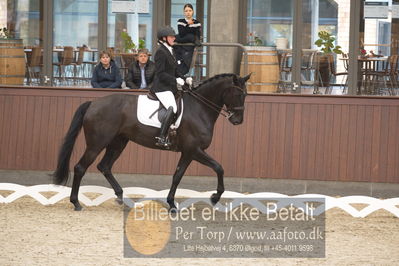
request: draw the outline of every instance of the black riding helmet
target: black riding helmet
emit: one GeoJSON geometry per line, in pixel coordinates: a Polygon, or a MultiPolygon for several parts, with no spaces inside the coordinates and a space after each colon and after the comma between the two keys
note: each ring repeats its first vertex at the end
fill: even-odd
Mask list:
{"type": "MultiPolygon", "coordinates": [[[[176,33],[172,27],[168,26],[164,26],[159,29],[158,28],[157,37],[159,41],[164,41],[163,38],[169,36],[175,36],[176,34],[176,33]]],[[[167,43],[170,45],[172,44],[167,43]]]]}
{"type": "Polygon", "coordinates": [[[165,26],[158,29],[157,36],[157,38],[160,40],[162,40],[163,37],[171,36],[175,36],[176,34],[173,28],[169,26],[165,26]]]}

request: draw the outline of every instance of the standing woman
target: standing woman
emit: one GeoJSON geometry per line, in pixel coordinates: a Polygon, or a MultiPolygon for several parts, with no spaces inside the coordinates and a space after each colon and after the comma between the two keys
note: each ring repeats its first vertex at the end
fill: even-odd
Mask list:
{"type": "Polygon", "coordinates": [[[122,80],[119,68],[111,58],[111,54],[107,51],[102,51],[100,54],[100,63],[98,63],[93,71],[92,79],[91,80],[91,84],[93,88],[121,88],[122,80]]]}
{"type": "MultiPolygon", "coordinates": [[[[177,84],[183,86],[185,82],[183,79],[183,75],[179,72],[177,63],[173,47],[176,33],[172,27],[167,26],[159,29],[157,35],[159,47],[155,53],[154,57],[155,65],[155,75],[153,85],[150,90],[154,93],[162,104],[167,110],[166,114],[162,123],[159,137],[156,137],[156,145],[166,148],[169,148],[171,144],[167,138],[167,134],[170,126],[173,120],[173,116],[177,111],[177,107],[174,95],[177,91],[177,84]]],[[[187,78],[186,81],[191,87],[192,82],[192,78],[187,78]]]]}
{"type": "MultiPolygon", "coordinates": [[[[197,20],[193,18],[194,12],[192,4],[184,4],[184,12],[185,18],[179,19],[177,23],[178,27],[178,34],[176,37],[176,42],[181,43],[193,43],[197,46],[201,45],[200,41],[201,33],[201,23],[197,20]]],[[[189,72],[192,60],[194,50],[194,46],[186,46],[176,45],[176,53],[177,59],[181,61],[181,63],[179,66],[180,71],[183,75],[189,72]]]]}

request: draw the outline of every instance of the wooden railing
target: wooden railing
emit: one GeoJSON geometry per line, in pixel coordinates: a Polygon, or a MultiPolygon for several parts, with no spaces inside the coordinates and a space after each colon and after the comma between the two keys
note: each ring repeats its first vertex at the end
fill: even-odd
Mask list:
{"type": "MultiPolygon", "coordinates": [[[[217,121],[212,144],[207,151],[224,166],[226,176],[347,181],[362,181],[399,183],[399,102],[396,98],[384,97],[367,97],[304,95],[251,94],[247,96],[244,124],[235,127],[222,117],[217,121]]],[[[59,146],[70,124],[73,113],[81,103],[112,93],[138,94],[138,92],[122,90],[32,87],[1,87],[0,92],[0,169],[41,170],[54,170],[59,146]]],[[[173,174],[179,157],[177,153],[152,150],[130,142],[113,169],[116,173],[173,174]]],[[[187,175],[215,175],[211,170],[194,162],[188,169],[187,175]]],[[[72,158],[72,164],[76,163],[85,147],[81,133],[72,158]]],[[[95,164],[88,171],[96,171],[95,164]]]]}

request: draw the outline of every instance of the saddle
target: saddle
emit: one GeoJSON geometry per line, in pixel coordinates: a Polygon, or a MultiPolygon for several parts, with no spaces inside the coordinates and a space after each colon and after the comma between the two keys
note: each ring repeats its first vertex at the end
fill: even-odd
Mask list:
{"type": "MultiPolygon", "coordinates": [[[[161,123],[164,121],[167,110],[159,100],[156,95],[156,94],[151,91],[150,90],[147,94],[147,97],[151,100],[159,101],[160,103],[160,105],[158,109],[153,112],[150,116],[151,119],[157,112],[158,114],[158,118],[161,123]]],[[[172,124],[174,124],[179,116],[182,110],[182,100],[181,102],[182,97],[182,93],[183,92],[179,91],[175,94],[174,93],[176,103],[177,105],[177,111],[175,115],[174,116],[172,124]]]]}
{"type": "MultiPolygon", "coordinates": [[[[157,112],[158,114],[158,119],[162,124],[164,121],[166,116],[167,110],[159,100],[156,95],[156,94],[150,91],[149,91],[147,95],[148,99],[152,100],[159,101],[159,108],[152,113],[149,117],[151,119],[157,112]]],[[[168,130],[167,137],[170,141],[172,145],[168,148],[171,150],[177,151],[178,140],[177,137],[177,131],[176,127],[171,126],[168,130]]],[[[173,120],[171,124],[171,125],[175,124],[182,112],[182,93],[183,92],[179,91],[175,94],[174,93],[176,103],[177,105],[177,111],[175,115],[174,113],[173,120]]]]}

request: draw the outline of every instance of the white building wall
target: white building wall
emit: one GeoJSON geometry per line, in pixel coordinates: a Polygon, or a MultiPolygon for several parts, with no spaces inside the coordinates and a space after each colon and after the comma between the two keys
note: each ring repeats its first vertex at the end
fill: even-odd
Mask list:
{"type": "MultiPolygon", "coordinates": [[[[335,1],[338,5],[338,13],[337,38],[336,44],[341,46],[344,53],[348,53],[349,51],[349,41],[350,19],[350,0],[335,0],[335,1]]],[[[342,60],[337,60],[337,72],[344,72],[345,70],[342,60]]],[[[338,58],[340,57],[339,55],[338,58]]]]}

